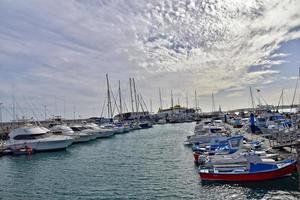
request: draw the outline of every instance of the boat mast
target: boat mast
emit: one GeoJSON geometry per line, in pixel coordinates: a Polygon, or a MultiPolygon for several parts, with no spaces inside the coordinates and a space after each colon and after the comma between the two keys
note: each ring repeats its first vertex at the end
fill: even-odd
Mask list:
{"type": "MultiPolygon", "coordinates": [[[[279,111],[280,103],[282,102],[283,96],[283,90],[285,89],[282,89],[281,95],[280,95],[278,103],[276,110],[279,111]]],[[[281,105],[283,106],[283,104],[281,105]]],[[[283,109],[283,107],[281,108],[283,109]]]]}
{"type": "Polygon", "coordinates": [[[159,87],[159,91],[160,105],[160,110],[164,109],[162,107],[162,100],[161,93],[161,89],[159,87]]]}
{"type": "Polygon", "coordinates": [[[282,89],[282,112],[284,108],[284,89],[282,89]]]}
{"type": "Polygon", "coordinates": [[[139,107],[137,98],[136,87],[134,78],[132,78],[133,83],[133,87],[135,100],[136,108],[136,112],[139,112],[139,107]]]}
{"type": "Polygon", "coordinates": [[[44,119],[46,122],[47,118],[47,105],[43,105],[44,107],[44,119]]]}
{"type": "Polygon", "coordinates": [[[212,93],[212,112],[213,112],[217,111],[215,110],[215,106],[214,93],[212,93]]]}
{"type": "Polygon", "coordinates": [[[12,107],[13,117],[13,121],[16,121],[16,107],[15,92],[15,86],[13,83],[12,90],[12,94],[13,92],[12,97],[13,103],[12,107]]]}
{"type": "Polygon", "coordinates": [[[152,114],[152,99],[150,99],[150,111],[152,114]]]}
{"type": "Polygon", "coordinates": [[[122,99],[121,92],[120,79],[119,82],[119,104],[120,102],[119,108],[120,106],[119,114],[123,113],[122,112],[122,99]]]}
{"type": "Polygon", "coordinates": [[[3,103],[1,101],[0,104],[0,123],[2,130],[3,128],[3,126],[2,121],[3,123],[2,116],[2,107],[3,103]]]}
{"type": "Polygon", "coordinates": [[[299,80],[300,76],[300,69],[299,67],[299,72],[296,84],[294,92],[292,101],[291,108],[290,112],[291,112],[294,104],[296,94],[299,80]]]}
{"type": "Polygon", "coordinates": [[[253,95],[251,85],[249,88],[250,92],[251,100],[253,112],[254,112],[255,108],[255,105],[253,95]]]}
{"type": "Polygon", "coordinates": [[[188,108],[188,92],[186,92],[186,108],[188,108]]]}
{"type": "Polygon", "coordinates": [[[111,101],[110,86],[109,85],[108,74],[106,74],[107,86],[107,95],[108,101],[107,105],[108,109],[108,118],[112,118],[112,112],[111,101]]]}
{"type": "Polygon", "coordinates": [[[133,100],[132,87],[132,80],[133,79],[129,78],[130,88],[130,97],[131,101],[132,113],[134,112],[133,100]]]}
{"type": "Polygon", "coordinates": [[[174,108],[173,101],[173,93],[171,89],[171,103],[172,115],[174,111],[173,108],[174,108]]]}
{"type": "Polygon", "coordinates": [[[198,106],[197,105],[197,93],[195,89],[195,108],[196,110],[198,106]]]}

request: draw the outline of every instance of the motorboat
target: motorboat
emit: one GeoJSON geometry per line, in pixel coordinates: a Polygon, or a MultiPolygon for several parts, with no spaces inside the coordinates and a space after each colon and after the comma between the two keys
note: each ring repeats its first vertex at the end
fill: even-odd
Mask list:
{"type": "Polygon", "coordinates": [[[167,123],[166,119],[162,118],[164,119],[159,119],[157,122],[157,124],[166,124],[167,123]]]}
{"type": "Polygon", "coordinates": [[[116,131],[112,129],[106,128],[102,128],[97,125],[98,124],[92,123],[86,123],[85,122],[84,127],[91,129],[95,131],[97,135],[97,138],[105,138],[110,137],[115,134],[116,131]]]}
{"type": "Polygon", "coordinates": [[[116,127],[114,124],[108,123],[104,124],[103,124],[99,127],[103,129],[104,129],[108,130],[106,129],[113,131],[115,135],[116,134],[119,134],[124,132],[124,128],[122,127],[116,127]]]}
{"type": "Polygon", "coordinates": [[[153,124],[151,122],[147,121],[141,121],[143,122],[139,122],[139,126],[143,129],[152,128],[153,126],[153,124]]]}
{"type": "Polygon", "coordinates": [[[267,162],[262,159],[257,155],[253,155],[249,156],[246,156],[247,162],[244,164],[226,164],[214,165],[210,167],[200,167],[199,174],[202,181],[221,181],[238,182],[261,181],[274,179],[279,178],[290,175],[297,170],[296,164],[296,160],[286,160],[279,162],[267,162]]]}
{"type": "Polygon", "coordinates": [[[89,141],[93,140],[97,138],[97,134],[94,130],[83,126],[84,125],[73,125],[69,127],[75,132],[75,134],[79,136],[79,137],[75,139],[74,143],[88,142],[89,141]]]}
{"type": "Polygon", "coordinates": [[[8,150],[17,151],[20,149],[30,149],[33,151],[50,151],[64,149],[71,145],[72,144],[74,140],[72,137],[63,135],[55,135],[51,133],[48,129],[43,127],[31,125],[27,125],[25,126],[20,128],[14,129],[9,133],[9,139],[5,141],[3,146],[5,150],[8,150]]]}

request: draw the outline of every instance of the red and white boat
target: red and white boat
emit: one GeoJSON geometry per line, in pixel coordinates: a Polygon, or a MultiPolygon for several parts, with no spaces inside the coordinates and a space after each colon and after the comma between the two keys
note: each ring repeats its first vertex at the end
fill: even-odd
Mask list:
{"type": "Polygon", "coordinates": [[[269,180],[278,178],[290,175],[294,172],[297,171],[296,162],[295,160],[286,160],[279,162],[272,163],[268,162],[264,162],[256,155],[247,156],[248,161],[245,165],[241,165],[227,164],[221,165],[221,164],[208,167],[204,167],[200,168],[199,173],[202,181],[224,181],[239,182],[260,181],[269,180]]]}

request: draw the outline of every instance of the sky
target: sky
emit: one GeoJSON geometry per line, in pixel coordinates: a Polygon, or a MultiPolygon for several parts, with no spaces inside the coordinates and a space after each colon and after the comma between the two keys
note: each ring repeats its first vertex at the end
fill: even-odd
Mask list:
{"type": "MultiPolygon", "coordinates": [[[[212,93],[214,93],[216,107],[220,106],[225,110],[251,106],[249,87],[252,87],[256,104],[258,95],[255,89],[260,89],[260,94],[268,104],[277,104],[282,89],[284,88],[284,104],[291,104],[300,65],[300,0],[294,0],[166,0],[70,0],[66,1],[56,0],[0,0],[0,98],[3,120],[9,121],[13,118],[13,103],[18,118],[27,117],[44,118],[45,108],[47,117],[54,115],[61,115],[67,118],[98,116],[106,112],[103,106],[105,102],[106,90],[105,74],[108,74],[113,94],[117,97],[118,81],[121,81],[122,95],[130,111],[129,98],[129,77],[135,77],[137,91],[142,95],[149,110],[152,100],[152,110],[157,111],[159,104],[158,88],[161,88],[163,107],[169,107],[171,89],[174,96],[174,101],[186,106],[186,96],[188,96],[190,108],[195,105],[194,91],[197,90],[197,101],[203,111],[212,111],[212,93]]],[[[295,97],[298,104],[300,97],[299,91],[295,97]]]]}

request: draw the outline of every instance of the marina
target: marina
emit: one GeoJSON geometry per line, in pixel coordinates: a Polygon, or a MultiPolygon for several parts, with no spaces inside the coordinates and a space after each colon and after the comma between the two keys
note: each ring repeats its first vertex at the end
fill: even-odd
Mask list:
{"type": "Polygon", "coordinates": [[[148,200],[204,199],[209,200],[300,200],[300,27],[300,0],[231,0],[227,1],[209,0],[77,0],[61,1],[57,0],[37,1],[2,0],[0,6],[0,200],[63,200],[67,199],[96,200],[148,200]]]}
{"type": "Polygon", "coordinates": [[[151,129],[137,130],[129,133],[116,135],[110,138],[72,146],[65,151],[41,153],[30,156],[1,157],[0,167],[2,176],[0,183],[1,198],[6,199],[68,199],[72,198],[95,199],[195,199],[204,198],[218,199],[222,198],[233,199],[266,199],[271,198],[284,199],[295,199],[299,197],[297,176],[281,179],[274,181],[235,184],[223,183],[201,183],[198,176],[198,169],[194,164],[191,148],[183,144],[187,136],[193,133],[195,123],[156,125],[151,129]]]}

